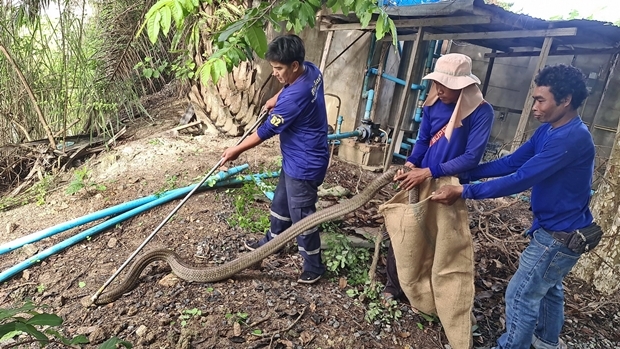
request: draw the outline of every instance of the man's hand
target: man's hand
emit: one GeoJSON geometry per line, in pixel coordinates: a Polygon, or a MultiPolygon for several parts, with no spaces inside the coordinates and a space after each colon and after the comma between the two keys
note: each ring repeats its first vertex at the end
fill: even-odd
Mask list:
{"type": "Polygon", "coordinates": [[[410,169],[413,169],[417,167],[412,163],[408,161],[403,165],[406,167],[410,169]]]}
{"type": "Polygon", "coordinates": [[[432,176],[431,172],[429,168],[420,169],[415,167],[407,172],[400,170],[397,173],[394,178],[394,181],[400,181],[399,189],[404,190],[410,190],[420,184],[426,179],[432,176]]]}
{"type": "Polygon", "coordinates": [[[463,190],[463,186],[459,185],[445,185],[436,190],[431,196],[431,200],[447,205],[451,205],[455,203],[461,197],[463,190]]]}
{"type": "Polygon", "coordinates": [[[240,146],[235,146],[227,149],[226,149],[222,155],[222,165],[223,165],[228,161],[232,161],[237,159],[239,155],[244,151],[238,147],[240,146]]]}

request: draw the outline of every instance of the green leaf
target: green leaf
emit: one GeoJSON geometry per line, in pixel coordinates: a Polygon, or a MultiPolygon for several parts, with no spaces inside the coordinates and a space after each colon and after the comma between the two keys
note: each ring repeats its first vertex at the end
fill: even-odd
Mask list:
{"type": "Polygon", "coordinates": [[[117,348],[117,344],[123,346],[127,348],[132,348],[132,344],[128,342],[120,340],[120,339],[116,337],[112,337],[98,347],[100,349],[115,349],[117,348]]]}
{"type": "Polygon", "coordinates": [[[225,61],[222,59],[218,59],[213,62],[212,74],[215,74],[213,79],[214,83],[217,83],[220,77],[224,77],[228,74],[228,70],[227,70],[225,61]]]}
{"type": "Polygon", "coordinates": [[[71,345],[82,344],[86,344],[90,343],[89,339],[84,335],[79,335],[71,340],[70,343],[71,345]]]}
{"type": "Polygon", "coordinates": [[[160,23],[161,15],[159,12],[155,12],[153,16],[149,17],[147,21],[147,32],[149,39],[153,45],[156,41],[160,30],[160,23]]]}
{"type": "Polygon", "coordinates": [[[160,11],[161,19],[160,21],[161,29],[164,35],[168,35],[171,26],[172,14],[171,9],[168,7],[163,7],[160,11]]]}
{"type": "Polygon", "coordinates": [[[370,21],[372,18],[372,13],[370,12],[365,12],[359,17],[360,19],[360,23],[363,29],[364,28],[368,26],[370,21]]]}
{"type": "Polygon", "coordinates": [[[241,29],[246,25],[248,21],[247,19],[243,19],[232,23],[224,27],[223,31],[218,35],[217,36],[217,41],[219,42],[223,42],[227,40],[230,36],[237,32],[241,29]]]}
{"type": "Polygon", "coordinates": [[[184,8],[189,12],[193,12],[195,8],[192,0],[177,0],[180,1],[182,3],[184,8]]]}
{"type": "Polygon", "coordinates": [[[321,5],[321,1],[319,0],[308,0],[309,3],[316,8],[320,7],[321,5]]]}
{"type": "Polygon", "coordinates": [[[206,85],[211,78],[212,64],[208,61],[202,65],[199,69],[198,73],[200,78],[201,83],[206,85]]]}
{"type": "Polygon", "coordinates": [[[16,330],[22,331],[34,337],[39,341],[43,343],[48,343],[49,341],[48,337],[43,333],[38,330],[33,326],[25,323],[17,322],[19,323],[15,323],[15,326],[16,330]]]}
{"type": "Polygon", "coordinates": [[[0,343],[2,343],[2,342],[12,338],[23,333],[22,331],[10,331],[2,335],[2,333],[0,333],[0,343]]]}
{"type": "Polygon", "coordinates": [[[86,286],[86,283],[82,281],[81,280],[78,284],[79,288],[82,288],[86,286]]]}
{"type": "Polygon", "coordinates": [[[13,317],[15,315],[22,313],[29,313],[35,315],[39,314],[36,312],[31,311],[36,308],[34,304],[30,302],[26,302],[24,305],[18,308],[0,309],[0,320],[2,320],[13,317]]]}
{"type": "Polygon", "coordinates": [[[262,26],[256,25],[256,24],[246,29],[245,37],[248,43],[257,54],[260,58],[264,58],[264,56],[267,50],[267,38],[262,26]]]}
{"type": "Polygon", "coordinates": [[[302,3],[301,8],[301,12],[303,13],[306,18],[305,17],[305,22],[311,24],[309,25],[313,27],[316,13],[314,9],[307,3],[302,3]]]}
{"type": "Polygon", "coordinates": [[[252,334],[259,335],[263,334],[262,333],[262,330],[258,329],[256,329],[252,331],[252,334]]]}
{"type": "Polygon", "coordinates": [[[54,314],[49,314],[43,313],[45,314],[40,314],[36,315],[29,319],[26,323],[30,325],[47,326],[57,326],[61,325],[63,321],[62,318],[54,314]]]}
{"type": "Polygon", "coordinates": [[[177,29],[181,27],[181,25],[184,21],[185,15],[184,9],[181,3],[177,1],[174,1],[173,5],[171,8],[171,15],[175,22],[176,26],[177,29]]]}
{"type": "Polygon", "coordinates": [[[385,35],[385,31],[384,27],[385,23],[385,19],[383,15],[384,14],[380,15],[377,21],[376,26],[375,32],[376,34],[376,40],[378,40],[382,39],[385,35]]]}
{"type": "Polygon", "coordinates": [[[145,68],[144,70],[143,68],[143,76],[149,79],[153,76],[153,69],[149,68],[145,68]]]}

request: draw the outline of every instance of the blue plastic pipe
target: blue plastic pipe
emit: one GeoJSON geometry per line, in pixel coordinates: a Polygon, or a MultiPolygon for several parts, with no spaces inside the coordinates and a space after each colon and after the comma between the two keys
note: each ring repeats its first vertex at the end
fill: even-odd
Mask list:
{"type": "MultiPolygon", "coordinates": [[[[154,207],[168,202],[178,197],[185,195],[186,191],[178,189],[171,191],[166,195],[114,217],[94,227],[88,229],[55,245],[50,247],[4,271],[0,275],[0,282],[4,282],[9,278],[48,257],[60,251],[113,226],[125,220],[154,207]]],[[[212,187],[220,187],[228,185],[242,183],[248,181],[253,181],[255,177],[262,178],[269,178],[279,176],[279,171],[269,173],[245,176],[242,178],[231,179],[215,183],[212,187]]]]}
{"type": "MultiPolygon", "coordinates": [[[[382,73],[381,76],[387,80],[392,81],[400,85],[404,86],[406,82],[406,81],[403,80],[385,73],[382,73]]],[[[422,85],[412,84],[410,89],[417,90],[421,90],[425,87],[422,85]]],[[[372,68],[368,70],[373,74],[377,75],[378,73],[378,69],[376,68],[372,68]]]]}
{"type": "MultiPolygon", "coordinates": [[[[173,195],[178,195],[178,193],[186,193],[193,189],[194,185],[183,188],[179,188],[168,191],[161,194],[155,194],[111,207],[80,217],[71,220],[39,231],[17,239],[7,243],[0,245],[0,255],[4,254],[21,247],[26,244],[35,242],[81,225],[113,215],[122,213],[153,201],[164,196],[173,195]]],[[[231,168],[227,171],[221,171],[217,174],[210,177],[207,182],[210,183],[215,180],[217,182],[239,173],[250,167],[247,163],[243,165],[231,168]]]]}
{"type": "Polygon", "coordinates": [[[369,89],[367,95],[367,99],[364,116],[364,120],[370,120],[370,115],[374,99],[374,89],[369,89]]]}
{"type": "MultiPolygon", "coordinates": [[[[422,82],[423,88],[420,93],[418,99],[417,106],[414,113],[414,122],[421,122],[424,100],[425,101],[429,91],[430,80],[423,80],[422,82]]],[[[433,63],[437,41],[431,41],[427,53],[425,64],[425,68],[424,75],[428,74],[432,71],[433,63]]]]}
{"type": "Polygon", "coordinates": [[[347,138],[359,137],[361,134],[361,132],[359,131],[349,131],[351,132],[347,132],[336,134],[329,134],[328,136],[328,140],[335,140],[347,138]]]}

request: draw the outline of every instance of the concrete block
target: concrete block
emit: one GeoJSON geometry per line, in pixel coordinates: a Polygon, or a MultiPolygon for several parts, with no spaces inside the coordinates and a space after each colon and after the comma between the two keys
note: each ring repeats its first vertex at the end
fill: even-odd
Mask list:
{"type": "Polygon", "coordinates": [[[373,144],[359,143],[352,139],[342,139],[338,151],[338,156],[340,160],[361,166],[368,169],[382,168],[384,160],[384,152],[385,144],[373,144]]]}

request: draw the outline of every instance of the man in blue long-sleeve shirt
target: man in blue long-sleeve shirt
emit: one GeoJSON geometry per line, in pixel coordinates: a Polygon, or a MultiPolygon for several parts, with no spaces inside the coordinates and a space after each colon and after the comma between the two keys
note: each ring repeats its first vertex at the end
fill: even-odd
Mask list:
{"type": "MultiPolygon", "coordinates": [[[[423,108],[423,116],[418,137],[412,153],[407,159],[406,165],[410,170],[395,177],[402,189],[409,190],[430,177],[436,178],[460,174],[476,167],[482,159],[492,126],[494,114],[492,106],[483,100],[483,96],[477,85],[481,82],[471,71],[471,59],[464,54],[452,53],[443,56],[437,60],[434,72],[424,77],[433,81],[430,91],[423,108]]],[[[402,297],[403,293],[399,284],[393,251],[390,245],[386,262],[387,280],[382,296],[386,300],[402,297]]]]}
{"type": "Polygon", "coordinates": [[[531,208],[534,216],[532,226],[528,232],[531,236],[531,242],[522,254],[518,269],[510,281],[506,291],[506,332],[497,341],[497,349],[561,349],[567,346],[558,338],[564,322],[562,281],[576,263],[581,255],[568,248],[557,236],[569,236],[579,229],[589,226],[593,220],[589,207],[590,192],[594,165],[595,149],[591,135],[576,111],[588,95],[583,74],[575,67],[560,65],[542,69],[535,80],[533,114],[536,119],[543,123],[529,140],[512,154],[494,161],[481,165],[466,174],[469,180],[493,177],[500,178],[477,184],[466,184],[462,186],[445,186],[438,189],[431,199],[446,204],[453,204],[459,197],[471,199],[493,198],[518,193],[532,187],[531,208]]]}
{"type": "MultiPolygon", "coordinates": [[[[227,149],[222,156],[224,162],[236,159],[241,153],[258,145],[275,135],[279,135],[282,158],[282,171],[274,193],[270,213],[270,228],[260,241],[246,241],[245,248],[253,250],[263,245],[303,218],[316,212],[316,207],[318,186],[323,182],[328,167],[329,157],[327,136],[328,128],[322,74],[316,66],[310,62],[305,61],[305,49],[302,41],[298,36],[290,34],[278,37],[269,44],[265,57],[273,67],[273,74],[284,87],[279,93],[266,102],[265,108],[270,110],[269,119],[239,145],[227,149]]],[[[326,269],[321,258],[319,229],[315,227],[297,236],[298,249],[304,260],[303,270],[297,282],[311,284],[319,280],[326,269]]]]}

